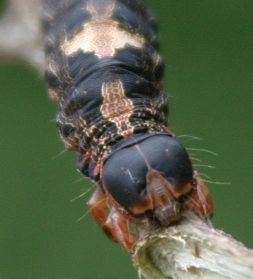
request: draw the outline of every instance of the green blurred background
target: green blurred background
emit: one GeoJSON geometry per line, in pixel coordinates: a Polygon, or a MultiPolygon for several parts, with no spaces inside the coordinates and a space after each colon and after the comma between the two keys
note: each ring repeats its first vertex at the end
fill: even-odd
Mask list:
{"type": "MultiPolygon", "coordinates": [[[[56,108],[47,97],[45,82],[29,66],[1,64],[0,69],[0,125],[1,129],[0,148],[0,279],[77,279],[82,278],[109,279],[122,279],[139,278],[131,265],[130,257],[117,245],[107,239],[88,214],[80,223],[76,220],[86,212],[85,205],[89,195],[74,202],[69,201],[93,185],[75,171],[75,154],[70,152],[62,153],[63,147],[53,120],[56,108]]],[[[199,168],[200,172],[208,174],[215,181],[229,181],[232,185],[209,185],[215,201],[216,213],[213,221],[216,227],[223,229],[247,245],[253,247],[253,198],[252,145],[253,131],[252,127],[253,57],[253,0],[155,0],[150,2],[159,22],[162,50],[166,63],[166,89],[171,96],[170,105],[172,126],[177,135],[187,134],[200,137],[201,141],[181,139],[187,147],[204,148],[217,152],[220,156],[216,157],[200,152],[193,152],[207,164],[214,165],[216,169],[199,168]]]]}

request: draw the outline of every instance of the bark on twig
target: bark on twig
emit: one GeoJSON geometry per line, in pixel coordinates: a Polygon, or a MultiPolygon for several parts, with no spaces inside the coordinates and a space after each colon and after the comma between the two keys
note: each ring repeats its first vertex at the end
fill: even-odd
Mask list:
{"type": "MultiPolygon", "coordinates": [[[[145,232],[145,236],[137,245],[133,258],[134,264],[139,273],[147,279],[163,279],[170,278],[181,279],[202,278],[253,279],[253,251],[246,248],[243,245],[221,231],[214,229],[198,218],[189,214],[180,224],[168,228],[164,230],[158,230],[150,232],[145,232]]],[[[21,58],[31,64],[41,72],[45,70],[45,58],[43,50],[43,43],[44,39],[40,28],[41,4],[41,0],[9,0],[9,4],[6,12],[0,21],[0,56],[1,60],[8,58],[21,58]]]]}
{"type": "Polygon", "coordinates": [[[43,48],[43,37],[40,24],[41,14],[41,0],[9,0],[6,10],[0,21],[0,61],[23,59],[41,72],[43,72],[45,68],[45,58],[43,48]]]}
{"type": "Polygon", "coordinates": [[[232,279],[249,279],[253,278],[253,251],[248,249],[242,244],[223,232],[215,229],[194,215],[189,213],[187,217],[179,224],[160,231],[149,232],[137,245],[133,258],[134,264],[140,275],[148,279],[165,279],[169,278],[178,279],[194,279],[198,278],[217,279],[221,278],[232,279]]]}

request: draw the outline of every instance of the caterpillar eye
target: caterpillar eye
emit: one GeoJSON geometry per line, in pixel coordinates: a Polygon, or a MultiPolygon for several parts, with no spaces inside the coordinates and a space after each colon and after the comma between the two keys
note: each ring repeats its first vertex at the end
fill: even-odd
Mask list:
{"type": "Polygon", "coordinates": [[[180,207],[178,201],[180,197],[190,191],[192,187],[193,172],[191,163],[188,154],[182,145],[175,139],[169,136],[163,135],[156,135],[136,144],[121,149],[116,152],[106,161],[102,178],[102,182],[105,189],[112,197],[116,202],[130,213],[135,216],[153,212],[155,216],[164,224],[166,216],[170,219],[169,215],[174,214],[175,210],[179,213],[180,207]]]}

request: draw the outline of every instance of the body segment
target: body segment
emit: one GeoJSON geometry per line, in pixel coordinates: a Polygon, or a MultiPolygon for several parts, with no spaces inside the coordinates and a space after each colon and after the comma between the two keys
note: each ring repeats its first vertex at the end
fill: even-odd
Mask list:
{"type": "Polygon", "coordinates": [[[132,249],[135,239],[128,229],[130,223],[137,224],[143,222],[155,223],[166,227],[173,222],[180,220],[182,211],[188,208],[207,218],[212,211],[211,198],[204,183],[200,181],[199,176],[193,171],[190,159],[183,146],[178,143],[169,127],[167,119],[167,102],[161,86],[163,71],[163,64],[159,54],[155,23],[151,14],[145,7],[143,0],[68,0],[56,1],[50,0],[45,3],[44,27],[48,37],[46,48],[48,63],[47,77],[50,95],[60,108],[56,120],[66,147],[79,153],[78,168],[85,175],[96,181],[98,186],[89,204],[92,214],[98,223],[111,238],[119,242],[128,250],[132,249]],[[205,193],[204,199],[199,200],[198,189],[205,193]]]}

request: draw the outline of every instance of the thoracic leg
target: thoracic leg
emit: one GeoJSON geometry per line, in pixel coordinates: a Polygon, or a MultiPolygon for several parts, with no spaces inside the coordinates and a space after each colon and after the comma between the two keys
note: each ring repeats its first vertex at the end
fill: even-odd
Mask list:
{"type": "Polygon", "coordinates": [[[201,217],[206,218],[208,218],[213,212],[213,203],[211,195],[208,190],[207,186],[203,180],[198,174],[197,171],[194,176],[196,183],[195,188],[194,188],[187,205],[188,208],[192,209],[195,213],[201,217]]]}
{"type": "Polygon", "coordinates": [[[109,207],[106,195],[101,189],[97,189],[93,194],[88,204],[90,210],[93,217],[97,223],[104,231],[110,238],[119,243],[128,251],[132,249],[134,242],[134,235],[129,231],[128,226],[128,219],[120,213],[112,206],[108,215],[109,207]]]}
{"type": "Polygon", "coordinates": [[[128,224],[129,226],[128,220],[125,216],[120,213],[113,207],[112,207],[109,215],[104,226],[104,230],[106,230],[110,233],[112,238],[116,241],[120,243],[127,251],[131,251],[135,242],[136,238],[134,234],[129,231],[129,229],[128,224]]]}
{"type": "Polygon", "coordinates": [[[108,210],[107,200],[106,196],[104,192],[98,188],[93,194],[90,199],[87,205],[89,205],[88,206],[93,217],[96,221],[98,224],[98,225],[102,227],[106,221],[108,213],[107,214],[108,210]]]}

